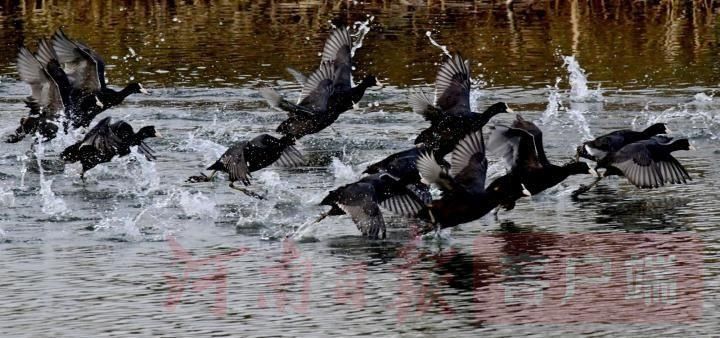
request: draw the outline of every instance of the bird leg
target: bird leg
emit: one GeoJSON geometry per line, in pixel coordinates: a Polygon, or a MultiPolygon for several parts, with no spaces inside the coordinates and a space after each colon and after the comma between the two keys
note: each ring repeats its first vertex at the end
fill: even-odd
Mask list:
{"type": "Polygon", "coordinates": [[[85,171],[82,171],[80,175],[80,177],[84,185],[86,182],[86,180],[84,175],[85,171]]]}
{"type": "Polygon", "coordinates": [[[318,223],[324,219],[328,216],[329,216],[329,210],[328,212],[324,212],[316,219],[314,223],[318,223]]]}
{"type": "Polygon", "coordinates": [[[571,197],[576,198],[580,195],[590,190],[594,187],[601,181],[602,177],[603,176],[599,177],[596,177],[595,181],[588,185],[581,185],[577,190],[573,191],[571,197]]]}
{"type": "Polygon", "coordinates": [[[242,187],[238,187],[234,185],[234,182],[231,182],[229,186],[231,188],[242,192],[251,197],[253,197],[259,199],[264,199],[264,196],[258,194],[247,189],[242,187]]]}

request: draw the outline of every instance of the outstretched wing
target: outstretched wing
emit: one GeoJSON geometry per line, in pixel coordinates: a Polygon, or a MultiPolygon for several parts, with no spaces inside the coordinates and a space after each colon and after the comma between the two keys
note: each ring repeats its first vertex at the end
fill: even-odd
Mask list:
{"type": "Polygon", "coordinates": [[[477,131],[469,134],[459,142],[451,154],[451,166],[450,173],[458,184],[468,189],[484,188],[488,163],[485,153],[483,137],[481,131],[477,131]]]}
{"type": "Polygon", "coordinates": [[[37,102],[42,108],[44,114],[51,115],[64,109],[64,106],[59,86],[52,78],[37,58],[25,47],[21,46],[18,56],[17,63],[17,67],[20,78],[31,86],[31,101],[37,102]]]}
{"type": "Polygon", "coordinates": [[[310,75],[302,89],[299,104],[301,106],[309,108],[316,112],[326,112],[328,100],[333,91],[333,78],[334,70],[332,64],[328,62],[323,62],[317,70],[310,75]]]}
{"type": "Polygon", "coordinates": [[[339,27],[332,32],[325,44],[322,55],[322,63],[327,62],[331,62],[334,67],[334,75],[333,84],[337,87],[350,89],[351,85],[351,70],[352,72],[351,55],[352,41],[348,28],[344,27],[339,27]]]}
{"type": "Polygon", "coordinates": [[[655,188],[663,185],[666,183],[685,183],[691,178],[684,167],[665,149],[660,146],[656,140],[650,140],[633,143],[625,146],[618,151],[614,156],[612,165],[621,171],[633,185],[642,188],[655,188]]]}
{"type": "Polygon", "coordinates": [[[411,90],[409,97],[409,103],[413,111],[414,112],[424,117],[424,119],[433,123],[439,120],[442,116],[442,110],[434,105],[431,100],[423,91],[419,90],[411,90]]]}
{"type": "Polygon", "coordinates": [[[470,77],[469,64],[459,54],[442,64],[436,79],[436,105],[440,107],[443,112],[451,114],[461,114],[470,112],[470,77]]]}
{"type": "Polygon", "coordinates": [[[64,63],[64,68],[74,88],[89,92],[96,92],[106,87],[104,73],[105,64],[103,59],[93,50],[87,46],[77,41],[70,39],[60,28],[54,35],[52,39],[54,48],[57,53],[59,62],[64,63]]]}
{"type": "Polygon", "coordinates": [[[231,147],[221,156],[220,161],[228,173],[231,182],[240,181],[245,185],[251,184],[249,178],[251,177],[244,154],[245,149],[247,145],[247,140],[236,144],[231,147]]]}

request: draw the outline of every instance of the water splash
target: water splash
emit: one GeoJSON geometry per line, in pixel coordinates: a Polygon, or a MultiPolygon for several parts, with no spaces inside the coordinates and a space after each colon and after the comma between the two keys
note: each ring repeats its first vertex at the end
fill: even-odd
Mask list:
{"type": "Polygon", "coordinates": [[[188,133],[188,136],[184,143],[180,145],[179,150],[188,151],[192,151],[201,154],[203,158],[203,162],[209,165],[215,162],[215,161],[229,148],[210,140],[199,138],[193,133],[188,133]]]}
{"type": "Polygon", "coordinates": [[[560,111],[563,107],[560,93],[559,88],[559,84],[562,78],[558,77],[553,87],[548,86],[549,93],[547,106],[545,110],[541,119],[541,123],[544,125],[549,123],[555,119],[558,115],[560,111]]]}
{"type": "Polygon", "coordinates": [[[19,188],[21,189],[25,189],[25,177],[28,170],[28,168],[26,164],[26,162],[29,158],[28,156],[24,155],[18,155],[17,157],[17,161],[20,162],[21,166],[20,171],[20,181],[19,188]]]}
{"type": "Polygon", "coordinates": [[[364,38],[370,30],[370,24],[374,21],[374,16],[369,16],[368,20],[362,21],[356,21],[353,25],[354,29],[356,32],[354,35],[355,38],[351,50],[351,57],[354,57],[356,51],[362,47],[364,38]]]}
{"type": "Polygon", "coordinates": [[[426,35],[433,46],[437,47],[442,50],[444,54],[451,58],[452,58],[452,56],[448,50],[446,45],[441,45],[435,41],[432,37],[432,32],[427,30],[426,35]]]}
{"type": "Polygon", "coordinates": [[[213,219],[217,218],[218,214],[215,201],[209,198],[200,192],[194,194],[184,190],[179,193],[178,203],[184,213],[188,217],[199,217],[203,218],[207,217],[213,219]]]}
{"type": "Polygon", "coordinates": [[[584,102],[602,101],[602,96],[599,84],[597,90],[590,90],[587,85],[587,78],[584,71],[580,66],[575,56],[562,56],[563,64],[567,69],[569,77],[569,82],[571,87],[570,94],[571,101],[584,102]]]}
{"type": "Polygon", "coordinates": [[[339,159],[333,156],[331,166],[331,170],[335,179],[342,182],[351,182],[359,178],[360,174],[355,171],[351,165],[344,163],[339,159]]]}
{"type": "Polygon", "coordinates": [[[57,216],[66,214],[68,211],[66,204],[63,199],[55,195],[51,188],[53,180],[45,180],[44,171],[42,165],[42,160],[44,157],[44,146],[43,142],[38,142],[36,145],[36,152],[35,154],[39,172],[40,193],[42,200],[42,212],[51,216],[57,216]]]}
{"type": "Polygon", "coordinates": [[[582,140],[590,140],[594,139],[594,138],[590,129],[589,124],[583,112],[575,109],[569,109],[568,112],[574,125],[579,128],[583,135],[582,140]]]}

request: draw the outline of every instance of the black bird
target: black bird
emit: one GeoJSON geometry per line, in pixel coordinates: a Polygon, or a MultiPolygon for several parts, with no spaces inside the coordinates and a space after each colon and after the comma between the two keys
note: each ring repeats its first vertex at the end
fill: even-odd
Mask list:
{"type": "Polygon", "coordinates": [[[436,161],[436,157],[431,153],[425,153],[417,160],[417,168],[424,183],[435,184],[442,190],[442,198],[433,201],[416,214],[419,218],[430,222],[440,228],[446,228],[473,221],[485,215],[498,205],[498,196],[491,190],[485,190],[485,182],[488,163],[485,154],[485,149],[481,130],[468,135],[460,141],[451,154],[450,170],[445,169],[436,161]]]}
{"type": "Polygon", "coordinates": [[[616,152],[610,153],[598,162],[598,168],[607,168],[602,177],[612,175],[625,176],[634,186],[641,188],[656,188],[668,183],[674,184],[687,183],[691,178],[686,169],[670,153],[681,150],[691,150],[692,147],[687,139],[674,139],[664,136],[654,136],[649,139],[631,143],[621,148],[616,152]]]}
{"type": "Polygon", "coordinates": [[[97,115],[109,108],[120,104],[128,96],[135,93],[149,94],[147,90],[143,88],[141,84],[134,82],[128,83],[126,87],[119,91],[107,87],[105,76],[105,62],[99,54],[85,44],[71,39],[60,29],[53,36],[52,40],[59,62],[63,64],[73,88],[72,94],[75,105],[71,111],[70,117],[73,128],[87,127],[97,115]]]}
{"type": "Polygon", "coordinates": [[[255,193],[244,188],[235,186],[233,182],[240,181],[246,186],[250,184],[251,173],[264,168],[274,163],[284,167],[295,167],[303,164],[304,160],[300,152],[292,145],[296,144],[292,138],[284,136],[279,139],[267,134],[261,134],[248,141],[242,141],[235,144],[228,148],[222,156],[213,164],[206,169],[214,172],[209,176],[204,175],[189,177],[188,182],[210,181],[218,171],[229,173],[230,187],[243,192],[251,196],[262,199],[263,197],[255,193]]]}
{"type": "Polygon", "coordinates": [[[154,160],[153,150],[143,141],[147,138],[154,137],[160,137],[160,134],[155,130],[154,126],[147,126],[140,128],[136,134],[132,126],[126,122],[121,120],[111,124],[111,117],[106,117],[98,122],[85,136],[82,141],[76,143],[66,148],[60,155],[61,159],[69,163],[80,161],[82,165],[81,177],[84,181],[84,173],[101,163],[109,162],[114,156],[127,156],[130,152],[130,147],[137,146],[140,153],[144,155],[149,160],[154,160]]]}
{"type": "Polygon", "coordinates": [[[578,156],[597,162],[610,153],[616,152],[626,145],[643,140],[646,140],[654,136],[661,134],[667,134],[671,132],[665,123],[656,123],[642,131],[624,130],[618,130],[598,137],[593,140],[586,142],[579,146],[577,152],[578,156]]]}
{"type": "Polygon", "coordinates": [[[17,143],[27,135],[39,132],[42,137],[47,140],[54,138],[59,128],[59,121],[68,106],[72,105],[68,78],[60,66],[48,41],[40,39],[38,53],[33,55],[26,47],[21,45],[17,61],[17,67],[20,78],[31,86],[31,95],[26,98],[25,103],[30,110],[28,116],[21,118],[20,125],[15,132],[5,140],[9,143],[17,143]]]}
{"type": "Polygon", "coordinates": [[[512,111],[505,103],[501,102],[492,105],[481,114],[472,112],[470,106],[470,93],[471,87],[469,65],[459,54],[443,63],[438,73],[435,86],[437,106],[433,104],[426,94],[420,91],[412,93],[410,97],[410,104],[415,112],[420,114],[431,123],[430,127],[422,131],[415,141],[416,144],[422,143],[435,150],[435,158],[441,159],[452,150],[459,141],[468,134],[480,130],[495,115],[512,111]]]}
{"type": "Polygon", "coordinates": [[[380,206],[399,214],[409,216],[418,213],[424,206],[425,202],[395,177],[386,173],[376,173],[362,178],[358,181],[338,188],[332,191],[321,201],[320,205],[332,206],[330,210],[322,214],[315,222],[319,222],[328,216],[349,214],[353,221],[364,236],[373,239],[386,238],[386,228],[380,206]]]}
{"type": "Polygon", "coordinates": [[[357,86],[353,87],[351,81],[353,64],[351,55],[352,41],[350,34],[346,27],[339,27],[333,31],[325,44],[319,69],[314,72],[309,78],[305,78],[302,74],[292,69],[288,69],[303,86],[300,98],[297,104],[290,103],[270,88],[264,88],[259,91],[270,105],[284,110],[290,113],[290,118],[281,124],[277,131],[297,139],[306,135],[318,132],[332,124],[340,114],[352,108],[363,96],[366,89],[378,84],[377,79],[371,75],[366,76],[357,86]]]}
{"type": "Polygon", "coordinates": [[[508,173],[494,181],[488,188],[503,196],[502,205],[508,210],[513,208],[516,200],[524,196],[534,195],[558,184],[571,175],[586,174],[597,174],[587,163],[575,161],[560,166],[550,163],[545,154],[542,139],[542,131],[533,123],[518,115],[510,127],[501,125],[494,126],[488,142],[488,149],[493,153],[498,155],[504,160],[508,173]]]}

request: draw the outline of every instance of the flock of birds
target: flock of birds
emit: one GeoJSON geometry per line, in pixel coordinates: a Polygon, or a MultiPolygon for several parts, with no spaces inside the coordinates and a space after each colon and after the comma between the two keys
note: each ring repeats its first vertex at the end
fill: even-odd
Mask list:
{"type": "MultiPolygon", "coordinates": [[[[468,61],[456,54],[441,65],[436,79],[434,100],[420,90],[410,93],[410,107],[431,124],[416,137],[414,146],[368,166],[360,180],[331,190],[320,204],[331,207],[317,221],[327,216],[348,214],[363,235],[369,238],[386,238],[386,228],[380,207],[401,215],[424,221],[427,229],[441,229],[472,221],[501,208],[512,210],[518,199],[537,194],[561,182],[571,175],[590,174],[597,178],[594,182],[575,191],[575,195],[585,192],[605,177],[612,175],[623,176],[638,188],[656,188],[668,183],[685,183],[692,178],[671,152],[692,149],[687,139],[671,139],[666,124],[655,124],[642,131],[618,130],[584,143],[578,147],[576,160],[562,165],[552,164],[543,150],[542,132],[538,126],[518,115],[511,125],[492,125],[486,142],[482,129],[495,115],[513,112],[504,102],[495,103],[481,113],[472,112],[470,102],[471,81],[468,61]],[[486,186],[487,152],[499,157],[505,164],[507,172],[486,186]],[[430,185],[436,185],[442,193],[440,198],[432,198],[430,185]],[[596,163],[594,167],[580,161],[580,157],[596,163]]],[[[289,116],[275,129],[280,138],[265,133],[233,145],[209,168],[211,175],[190,176],[189,182],[212,181],[217,172],[227,172],[231,187],[257,198],[265,198],[247,188],[254,172],[274,164],[285,167],[295,167],[304,164],[303,154],[294,146],[297,140],[326,129],[343,113],[359,102],[367,89],[380,84],[371,74],[353,87],[352,36],[346,27],[338,27],[333,30],[325,44],[318,68],[309,77],[293,69],[287,69],[302,86],[300,99],[293,104],[271,88],[260,88],[260,93],[270,106],[286,111],[289,116]]],[[[119,92],[106,87],[103,59],[89,47],[58,30],[49,40],[40,40],[36,54],[21,46],[17,65],[20,78],[31,86],[32,92],[25,102],[30,111],[6,142],[18,142],[28,135],[33,135],[37,143],[54,138],[60,130],[88,127],[93,119],[104,110],[119,104],[131,93],[148,93],[139,83],[131,83],[119,92]]],[[[59,157],[69,163],[78,162],[82,164],[81,178],[86,171],[117,156],[128,155],[134,146],[151,161],[155,152],[144,142],[148,138],[161,136],[152,125],[136,131],[125,121],[112,122],[107,116],[88,131],[82,140],[64,150],[59,157]]]]}

